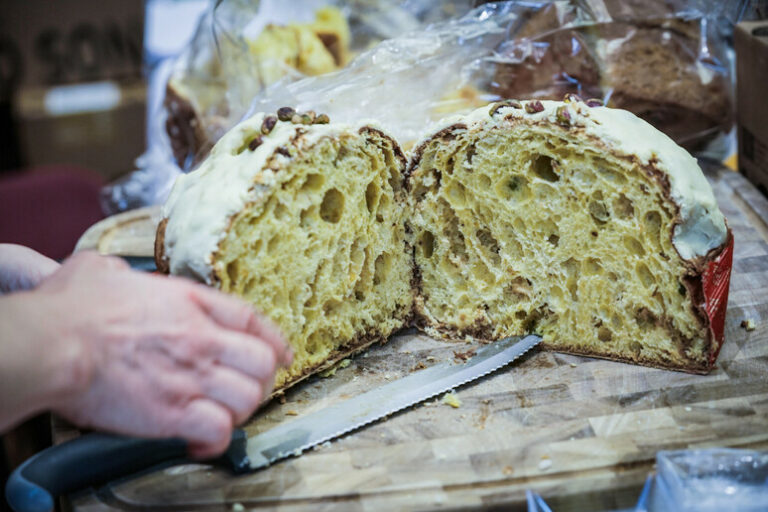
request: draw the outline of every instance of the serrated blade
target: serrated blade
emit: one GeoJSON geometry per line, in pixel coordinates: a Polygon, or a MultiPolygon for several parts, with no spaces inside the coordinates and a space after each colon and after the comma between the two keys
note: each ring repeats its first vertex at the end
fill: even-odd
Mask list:
{"type": "Polygon", "coordinates": [[[251,471],[263,468],[281,459],[298,454],[309,448],[340,436],[394,413],[489,374],[512,362],[539,343],[542,339],[534,334],[523,337],[509,337],[481,347],[471,359],[462,364],[445,363],[430,367],[352,398],[279,426],[248,439],[246,449],[251,471]]]}

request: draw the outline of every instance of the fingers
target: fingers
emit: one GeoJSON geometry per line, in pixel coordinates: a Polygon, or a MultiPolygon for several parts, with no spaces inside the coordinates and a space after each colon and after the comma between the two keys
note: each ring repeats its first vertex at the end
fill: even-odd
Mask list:
{"type": "Polygon", "coordinates": [[[102,255],[95,251],[89,250],[75,253],[66,260],[67,263],[74,263],[83,264],[93,269],[120,269],[131,268],[123,259],[115,257],[102,255]]]}
{"type": "Polygon", "coordinates": [[[210,343],[218,363],[237,370],[248,376],[264,381],[271,380],[277,368],[277,357],[270,346],[250,336],[232,331],[220,330],[211,335],[212,339],[210,343]]]}
{"type": "Polygon", "coordinates": [[[55,261],[31,249],[19,245],[9,244],[0,244],[0,293],[31,289],[35,287],[45,278],[57,270],[60,265],[55,261]]]}
{"type": "Polygon", "coordinates": [[[211,458],[225,451],[229,443],[233,427],[231,414],[225,407],[209,399],[201,398],[189,402],[179,422],[178,435],[189,442],[189,452],[192,457],[199,458],[211,458]]]}
{"type": "Polygon", "coordinates": [[[275,352],[277,363],[283,366],[289,366],[292,360],[292,353],[279,330],[266,318],[256,314],[251,306],[237,299],[214,290],[205,288],[201,286],[194,286],[192,292],[193,298],[200,306],[216,323],[228,329],[244,332],[257,336],[270,345],[275,352]]]}
{"type": "Polygon", "coordinates": [[[226,407],[231,413],[234,424],[240,424],[246,421],[253,413],[263,400],[263,388],[259,381],[250,379],[238,372],[224,367],[218,367],[210,373],[203,385],[204,393],[211,399],[226,407]]]}

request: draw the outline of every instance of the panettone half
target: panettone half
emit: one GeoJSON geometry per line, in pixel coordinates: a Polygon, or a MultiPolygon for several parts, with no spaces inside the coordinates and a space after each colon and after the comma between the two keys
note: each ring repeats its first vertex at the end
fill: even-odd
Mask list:
{"type": "Polygon", "coordinates": [[[278,373],[276,384],[277,391],[379,340],[383,341],[407,320],[411,311],[411,262],[405,247],[403,169],[406,161],[397,143],[381,131],[368,125],[310,124],[312,115],[296,116],[293,122],[259,114],[239,124],[219,141],[199,169],[178,179],[164,208],[156,244],[156,258],[160,271],[190,277],[241,297],[271,318],[285,334],[295,353],[293,366],[278,373]]]}
{"type": "Polygon", "coordinates": [[[414,304],[417,321],[430,335],[491,340],[534,331],[544,336],[545,345],[555,350],[693,372],[709,371],[722,341],[722,326],[716,329],[706,310],[702,275],[726,248],[731,237],[710,188],[695,160],[666,136],[629,112],[587,104],[575,98],[567,102],[511,101],[476,110],[473,114],[445,121],[416,146],[408,167],[409,210],[408,223],[415,264],[417,293],[414,304]]]}

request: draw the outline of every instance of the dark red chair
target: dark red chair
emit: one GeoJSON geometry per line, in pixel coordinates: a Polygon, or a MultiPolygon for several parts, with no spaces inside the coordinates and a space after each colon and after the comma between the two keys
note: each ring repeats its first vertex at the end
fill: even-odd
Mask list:
{"type": "Polygon", "coordinates": [[[71,254],[78,239],[88,227],[103,218],[99,200],[99,193],[104,181],[99,175],[81,168],[52,166],[0,177],[0,242],[24,245],[55,259],[61,259],[71,254]]]}

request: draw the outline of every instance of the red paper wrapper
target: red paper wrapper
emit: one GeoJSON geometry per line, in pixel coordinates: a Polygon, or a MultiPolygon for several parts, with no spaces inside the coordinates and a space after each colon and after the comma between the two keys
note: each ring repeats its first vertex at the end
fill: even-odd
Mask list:
{"type": "Polygon", "coordinates": [[[724,330],[733,255],[733,238],[729,231],[729,240],[727,245],[720,255],[707,266],[702,275],[702,280],[706,314],[710,321],[710,329],[716,344],[715,350],[711,353],[710,366],[714,365],[724,341],[724,330]]]}

